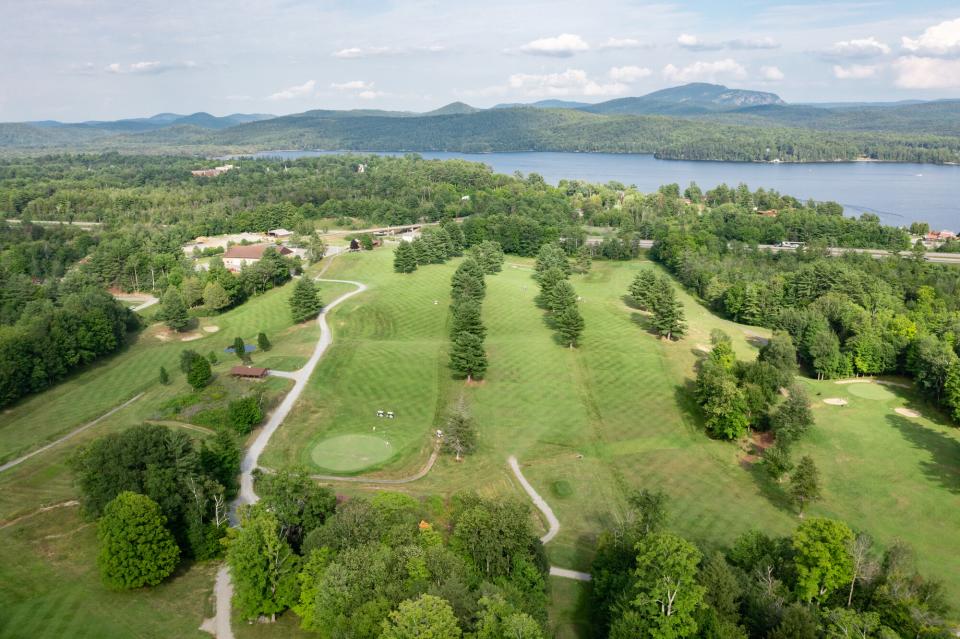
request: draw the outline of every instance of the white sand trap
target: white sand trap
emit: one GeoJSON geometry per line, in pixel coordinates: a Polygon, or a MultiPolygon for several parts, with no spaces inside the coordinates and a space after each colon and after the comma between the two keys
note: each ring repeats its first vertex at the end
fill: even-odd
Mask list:
{"type": "Polygon", "coordinates": [[[186,342],[197,340],[203,338],[202,334],[198,333],[192,333],[181,337],[181,341],[186,342]]]}
{"type": "Polygon", "coordinates": [[[894,412],[905,417],[918,418],[922,417],[921,413],[914,410],[902,407],[898,407],[894,409],[894,412]]]}
{"type": "Polygon", "coordinates": [[[214,325],[203,326],[203,331],[207,332],[208,333],[214,333],[219,331],[221,327],[214,325]]]}
{"type": "Polygon", "coordinates": [[[839,406],[844,406],[848,404],[847,400],[840,398],[827,398],[823,400],[824,404],[839,406]]]}
{"type": "Polygon", "coordinates": [[[696,346],[697,350],[699,350],[703,352],[708,353],[712,350],[712,347],[701,343],[698,343],[696,346]]]}
{"type": "Polygon", "coordinates": [[[903,388],[911,388],[911,385],[906,383],[886,380],[879,380],[867,377],[865,378],[859,378],[839,380],[834,383],[841,385],[863,383],[871,384],[872,383],[903,388]]]}

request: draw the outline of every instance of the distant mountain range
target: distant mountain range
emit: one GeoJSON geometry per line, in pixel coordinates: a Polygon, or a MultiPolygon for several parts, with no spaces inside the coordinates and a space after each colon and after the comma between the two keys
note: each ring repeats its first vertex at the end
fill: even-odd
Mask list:
{"type": "Polygon", "coordinates": [[[315,110],[280,117],[264,114],[235,114],[219,117],[203,112],[187,115],[164,113],[147,118],[67,123],[52,121],[0,124],[0,151],[88,151],[111,150],[216,154],[274,149],[331,149],[399,151],[521,151],[525,150],[647,152],[678,159],[731,159],[747,161],[830,161],[862,158],[941,162],[960,162],[960,100],[884,103],[788,104],[774,93],[727,88],[721,85],[693,83],[636,97],[620,98],[594,104],[552,99],[528,103],[501,104],[482,110],[459,101],[425,113],[379,110],[315,110]]]}

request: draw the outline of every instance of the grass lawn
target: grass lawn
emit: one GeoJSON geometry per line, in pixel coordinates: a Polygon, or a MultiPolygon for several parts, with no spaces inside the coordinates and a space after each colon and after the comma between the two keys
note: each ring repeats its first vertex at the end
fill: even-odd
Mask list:
{"type": "MultiPolygon", "coordinates": [[[[537,290],[527,261],[511,257],[503,272],[488,278],[484,312],[490,368],[484,383],[469,387],[450,379],[446,367],[447,290],[456,262],[422,268],[408,277],[392,273],[388,250],[351,256],[334,265],[335,275],[369,283],[372,289],[332,313],[336,344],[321,364],[290,421],[279,430],[268,448],[266,466],[315,465],[310,456],[328,438],[355,433],[387,438],[398,453],[385,464],[370,466],[384,476],[404,475],[423,465],[433,428],[442,426],[442,414],[462,396],[478,425],[480,449],[460,464],[443,455],[426,479],[398,488],[415,495],[444,494],[470,488],[488,496],[511,495],[526,499],[506,466],[507,455],[516,454],[532,484],[549,500],[563,527],[547,550],[555,565],[588,570],[597,533],[621,516],[625,491],[637,488],[664,489],[670,496],[671,528],[709,549],[724,545],[753,526],[775,534],[790,534],[798,521],[777,487],[759,469],[740,466],[740,446],[707,439],[691,393],[695,364],[714,327],[730,333],[739,357],[752,360],[768,331],[740,325],[716,317],[681,290],[690,328],[687,338],[670,344],[648,333],[645,316],[630,308],[622,298],[636,271],[654,264],[595,262],[591,273],[572,277],[587,325],[580,349],[559,346],[534,300],[537,290]],[[382,407],[417,419],[384,426],[374,413],[382,407]]],[[[960,596],[960,577],[951,540],[960,525],[960,509],[950,508],[959,490],[957,430],[925,419],[908,419],[891,412],[899,404],[931,412],[902,388],[868,389],[805,380],[813,395],[848,397],[849,406],[841,408],[816,403],[817,426],[800,448],[818,461],[826,495],[809,513],[840,518],[873,534],[881,546],[900,536],[914,544],[926,573],[945,580],[952,597],[960,596]],[[879,393],[886,399],[866,399],[855,394],[879,393]]],[[[568,583],[557,597],[571,598],[584,587],[568,583]]],[[[562,614],[554,601],[557,624],[570,610],[562,614]]],[[[340,486],[338,490],[351,493],[363,488],[340,486]]]]}
{"type": "Polygon", "coordinates": [[[209,563],[193,565],[180,571],[175,577],[155,588],[121,593],[109,591],[101,583],[96,564],[96,525],[79,519],[77,507],[67,507],[41,513],[0,531],[0,632],[0,637],[61,638],[129,638],[210,637],[197,629],[202,619],[212,615],[210,598],[217,565],[209,563]]]}

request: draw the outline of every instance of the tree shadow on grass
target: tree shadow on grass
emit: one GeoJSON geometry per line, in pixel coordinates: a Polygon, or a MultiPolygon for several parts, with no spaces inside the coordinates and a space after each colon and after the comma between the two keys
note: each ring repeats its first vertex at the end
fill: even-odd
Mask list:
{"type": "Polygon", "coordinates": [[[781,483],[776,482],[767,472],[762,462],[745,465],[745,470],[750,476],[760,494],[767,499],[769,503],[778,509],[790,515],[797,515],[796,510],[787,493],[788,484],[786,479],[781,483]]]}
{"type": "Polygon", "coordinates": [[[887,416],[886,420],[903,435],[905,439],[915,447],[927,451],[930,455],[930,460],[921,462],[921,468],[928,479],[937,483],[953,493],[960,493],[960,443],[955,439],[914,422],[907,418],[896,414],[887,416]]]}

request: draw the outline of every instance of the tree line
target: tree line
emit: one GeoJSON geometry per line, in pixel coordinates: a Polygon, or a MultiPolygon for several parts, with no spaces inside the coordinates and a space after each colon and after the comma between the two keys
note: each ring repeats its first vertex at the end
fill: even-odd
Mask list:
{"type": "Polygon", "coordinates": [[[668,529],[669,503],[664,493],[642,490],[630,493],[626,520],[600,535],[591,571],[593,577],[589,611],[595,636],[623,639],[636,637],[734,639],[763,636],[769,639],[826,639],[918,637],[949,638],[951,609],[941,584],[918,573],[911,547],[899,540],[881,552],[867,532],[853,530],[844,522],[826,518],[803,519],[790,536],[776,537],[756,529],[740,535],[726,550],[706,552],[668,529]]]}
{"type": "MultiPolygon", "coordinates": [[[[549,312],[549,323],[557,331],[558,339],[571,349],[577,346],[585,326],[585,322],[578,308],[579,298],[569,279],[573,269],[562,247],[558,244],[544,244],[538,253],[534,269],[534,277],[540,288],[538,304],[549,312]]],[[[587,263],[581,260],[578,264],[578,269],[589,269],[587,263]]]]}

